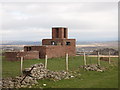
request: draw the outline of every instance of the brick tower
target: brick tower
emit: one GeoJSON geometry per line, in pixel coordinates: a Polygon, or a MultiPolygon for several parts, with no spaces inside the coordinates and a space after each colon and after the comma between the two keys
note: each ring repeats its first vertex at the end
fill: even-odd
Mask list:
{"type": "Polygon", "coordinates": [[[67,28],[59,27],[60,28],[53,27],[52,30],[52,39],[56,39],[54,38],[58,39],[56,38],[63,39],[67,39],[68,37],[68,29],[67,28]]]}
{"type": "Polygon", "coordinates": [[[52,39],[43,39],[42,41],[42,45],[45,45],[50,46],[48,45],[57,46],[55,47],[60,46],[63,48],[64,46],[64,51],[62,52],[62,51],[58,49],[56,49],[56,51],[59,50],[60,54],[61,53],[67,53],[72,56],[75,55],[76,51],[76,47],[75,49],[76,45],[75,47],[76,43],[75,45],[76,41],[75,39],[68,39],[68,28],[62,27],[53,27],[52,30],[52,39]]]}
{"type": "Polygon", "coordinates": [[[34,59],[45,58],[45,54],[46,56],[47,54],[48,58],[61,57],[66,55],[67,52],[69,55],[70,56],[75,56],[76,54],[76,45],[75,47],[76,40],[74,39],[68,39],[68,29],[64,27],[53,27],[52,30],[52,39],[43,39],[42,42],[42,46],[24,46],[24,52],[6,52],[5,57],[9,60],[20,60],[20,57],[19,59],[18,54],[22,56],[23,57],[27,60],[28,59],[34,59]]]}

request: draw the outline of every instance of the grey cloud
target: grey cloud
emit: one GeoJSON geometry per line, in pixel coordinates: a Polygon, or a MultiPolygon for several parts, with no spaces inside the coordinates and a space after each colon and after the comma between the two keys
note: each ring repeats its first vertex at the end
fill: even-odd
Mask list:
{"type": "MultiPolygon", "coordinates": [[[[23,3],[15,4],[17,3],[8,4],[4,3],[3,6],[2,26],[2,30],[6,31],[13,31],[11,32],[17,31],[21,31],[24,37],[27,39],[26,35],[22,32],[24,32],[32,34],[34,35],[28,36],[29,38],[32,37],[37,36],[34,32],[34,34],[30,31],[34,31],[36,32],[37,30],[41,32],[42,30],[46,30],[49,34],[52,26],[67,26],[70,30],[70,32],[74,32],[75,31],[76,38],[87,36],[91,32],[92,37],[91,38],[91,39],[95,39],[95,37],[100,37],[97,32],[102,31],[102,32],[107,31],[104,35],[103,33],[103,38],[106,38],[106,34],[109,37],[113,37],[116,35],[117,27],[117,4],[115,3],[55,3],[36,3],[38,4],[32,3],[34,4],[23,3]],[[113,33],[115,29],[115,34],[113,35],[111,34],[111,30],[113,33]],[[84,29],[85,33],[83,31],[84,29]],[[79,32],[80,34],[80,35],[78,34],[79,32]]],[[[8,34],[7,37],[11,37],[9,36],[13,34],[6,33],[8,34]]],[[[72,36],[74,37],[73,33],[69,35],[72,36]]],[[[43,35],[45,37],[47,37],[48,34],[44,35],[46,36],[43,35]]],[[[16,35],[15,37],[22,38],[16,35]]],[[[41,34],[40,38],[42,38],[42,34],[41,34]]],[[[13,38],[12,36],[11,39],[13,38]]]]}
{"type": "MultiPolygon", "coordinates": [[[[1,2],[33,2],[31,3],[36,2],[83,2],[83,0],[73,0],[75,1],[71,0],[56,0],[58,1],[54,0],[1,0],[1,2]]],[[[84,0],[84,2],[118,2],[120,0],[84,0]]]]}

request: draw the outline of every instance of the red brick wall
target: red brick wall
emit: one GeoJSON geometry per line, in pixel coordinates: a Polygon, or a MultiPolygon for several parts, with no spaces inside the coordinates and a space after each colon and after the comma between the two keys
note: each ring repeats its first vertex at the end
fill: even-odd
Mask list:
{"type": "MultiPolygon", "coordinates": [[[[68,52],[69,56],[74,56],[76,54],[75,47],[75,40],[73,39],[72,41],[71,39],[66,41],[71,41],[71,45],[70,46],[62,45],[64,46],[60,45],[53,45],[39,46],[25,46],[24,49],[26,50],[27,47],[31,47],[31,50],[34,51],[39,51],[39,58],[45,58],[46,53],[48,56],[48,58],[59,57],[65,56],[66,52],[67,54],[68,52]]],[[[47,40],[46,42],[48,42],[47,40]]]]}
{"type": "Polygon", "coordinates": [[[24,58],[24,60],[33,59],[39,59],[39,52],[37,51],[30,51],[26,52],[5,52],[5,59],[11,61],[15,61],[20,60],[20,56],[23,56],[24,58]]]}
{"type": "Polygon", "coordinates": [[[43,39],[42,42],[43,45],[48,45],[47,49],[46,50],[47,55],[50,55],[48,56],[49,58],[54,57],[58,57],[65,56],[65,53],[68,53],[70,57],[71,56],[77,55],[76,54],[76,45],[75,47],[76,43],[75,39],[43,39]],[[54,41],[58,43],[59,42],[63,45],[51,45],[51,41],[54,41]],[[70,45],[66,45],[66,42],[70,42],[70,45]]]}
{"type": "Polygon", "coordinates": [[[60,57],[65,56],[66,52],[67,54],[68,52],[69,56],[74,56],[75,54],[75,49],[73,47],[69,46],[65,47],[66,46],[50,46],[46,47],[46,53],[48,56],[48,58],[60,57]]]}
{"type": "Polygon", "coordinates": [[[42,45],[51,45],[51,41],[55,41],[57,44],[58,42],[62,44],[60,45],[63,45],[63,39],[43,39],[42,41],[42,45]]]}
{"type": "Polygon", "coordinates": [[[74,56],[76,53],[75,43],[75,39],[44,39],[42,42],[43,46],[25,46],[24,48],[24,52],[7,52],[5,53],[6,59],[11,60],[11,61],[14,60],[20,60],[20,58],[16,56],[19,54],[19,56],[24,56],[24,59],[34,59],[45,58],[46,53],[48,56],[48,58],[59,57],[65,56],[66,52],[67,54],[68,52],[69,56],[74,56]],[[58,42],[62,44],[63,45],[50,45],[51,43],[51,41],[56,41],[58,44],[58,42]],[[31,48],[30,51],[27,51],[27,48],[29,47],[31,48]],[[70,42],[70,45],[66,45],[66,42],[70,42]]]}
{"type": "Polygon", "coordinates": [[[52,28],[52,38],[56,38],[57,36],[56,37],[57,33],[56,35],[56,29],[54,28],[52,28]]]}
{"type": "Polygon", "coordinates": [[[30,47],[31,47],[31,51],[39,51],[39,58],[45,58],[46,52],[46,46],[25,46],[24,49],[24,51],[27,51],[27,48],[30,47]]]}
{"type": "Polygon", "coordinates": [[[60,57],[65,56],[65,48],[61,46],[49,46],[47,47],[46,48],[46,53],[48,57],[49,58],[60,57]]]}
{"type": "Polygon", "coordinates": [[[42,45],[51,45],[51,41],[54,41],[58,43],[62,43],[60,44],[66,46],[66,42],[71,42],[71,46],[74,46],[74,48],[76,44],[76,40],[74,39],[43,39],[42,41],[42,45]]]}
{"type": "Polygon", "coordinates": [[[11,61],[20,60],[20,58],[16,57],[18,53],[19,54],[21,52],[5,52],[5,59],[11,61]]]}
{"type": "Polygon", "coordinates": [[[67,40],[68,36],[68,29],[67,28],[57,27],[59,28],[54,27],[56,28],[52,28],[52,39],[59,38],[63,39],[66,38],[67,40]],[[65,34],[66,37],[64,37],[64,33],[65,34]],[[58,30],[58,35],[57,33],[58,30]],[[64,31],[65,31],[66,32],[64,32],[64,31]]]}
{"type": "Polygon", "coordinates": [[[74,48],[70,46],[65,47],[63,46],[50,46],[46,47],[46,53],[48,56],[48,58],[60,57],[65,56],[66,52],[67,54],[68,52],[69,56],[75,56],[76,54],[75,48],[74,48]]]}
{"type": "Polygon", "coordinates": [[[39,59],[39,51],[29,51],[27,52],[22,52],[24,53],[23,57],[24,55],[24,60],[37,59],[39,59]]]}

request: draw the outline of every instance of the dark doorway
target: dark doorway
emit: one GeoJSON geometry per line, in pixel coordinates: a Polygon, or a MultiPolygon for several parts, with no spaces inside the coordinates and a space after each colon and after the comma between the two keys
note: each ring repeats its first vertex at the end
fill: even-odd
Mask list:
{"type": "Polygon", "coordinates": [[[66,32],[67,34],[66,28],[64,28],[64,38],[67,38],[66,32]]]}
{"type": "Polygon", "coordinates": [[[27,47],[27,51],[31,51],[32,50],[31,47],[27,47]]]}

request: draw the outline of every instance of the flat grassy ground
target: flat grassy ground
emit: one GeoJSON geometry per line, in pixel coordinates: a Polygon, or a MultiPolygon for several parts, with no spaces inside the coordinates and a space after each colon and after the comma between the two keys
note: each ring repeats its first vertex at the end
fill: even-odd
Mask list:
{"type": "MultiPolygon", "coordinates": [[[[47,88],[117,88],[118,86],[118,67],[117,62],[118,64],[118,58],[112,58],[110,59],[114,62],[111,62],[111,65],[107,64],[109,63],[105,61],[101,61],[101,66],[109,68],[104,72],[87,71],[83,71],[85,70],[79,68],[82,64],[83,66],[83,57],[81,56],[76,56],[74,57],[69,57],[69,70],[72,71],[77,71],[80,75],[74,78],[68,79],[63,80],[54,82],[55,81],[47,80],[39,80],[39,84],[35,86],[32,87],[34,88],[38,88],[42,87],[47,88]],[[47,84],[45,87],[43,85],[44,83],[47,84]]],[[[7,61],[5,60],[3,56],[2,68],[3,66],[3,74],[2,72],[3,78],[10,77],[14,77],[18,75],[20,75],[20,61],[13,61],[15,62],[7,61]]],[[[55,71],[65,70],[65,58],[63,57],[61,58],[56,58],[48,59],[48,69],[55,71]]],[[[23,68],[30,67],[30,65],[38,63],[44,63],[44,59],[39,59],[41,60],[25,60],[23,64],[23,68]]],[[[97,58],[95,57],[87,57],[87,64],[96,64],[97,62],[97,58]]]]}

